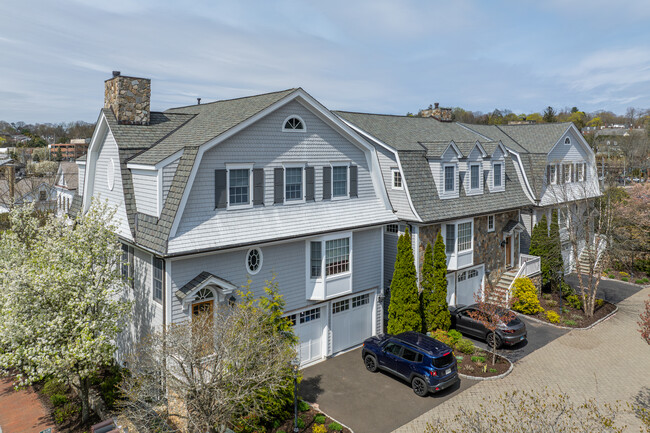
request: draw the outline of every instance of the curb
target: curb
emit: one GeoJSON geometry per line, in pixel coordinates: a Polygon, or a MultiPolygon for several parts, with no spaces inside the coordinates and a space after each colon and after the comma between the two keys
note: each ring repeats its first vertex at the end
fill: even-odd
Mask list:
{"type": "Polygon", "coordinates": [[[348,429],[351,433],[354,433],[353,429],[348,426],[345,424],[332,417],[325,412],[321,410],[319,405],[316,403],[307,402],[311,407],[315,409],[322,414],[339,424],[343,427],[348,429]]]}
{"type": "Polygon", "coordinates": [[[458,373],[460,378],[474,380],[478,381],[482,381],[497,380],[505,377],[511,373],[514,367],[514,363],[502,356],[497,355],[504,359],[510,363],[510,367],[506,372],[496,376],[486,377],[471,376],[466,374],[458,373]]]}
{"type": "Polygon", "coordinates": [[[577,330],[588,330],[599,324],[604,321],[612,317],[620,308],[615,304],[609,303],[615,306],[615,309],[607,315],[588,326],[583,328],[563,326],[554,324],[538,319],[534,317],[523,314],[520,315],[525,318],[534,322],[554,327],[558,329],[577,330]]]}

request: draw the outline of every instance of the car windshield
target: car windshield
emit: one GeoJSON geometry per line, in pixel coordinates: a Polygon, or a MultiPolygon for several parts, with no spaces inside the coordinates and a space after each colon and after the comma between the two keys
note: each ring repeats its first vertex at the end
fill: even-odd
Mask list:
{"type": "Polygon", "coordinates": [[[449,365],[453,363],[454,357],[452,352],[450,352],[439,358],[433,358],[432,363],[434,367],[438,368],[442,368],[449,365]]]}

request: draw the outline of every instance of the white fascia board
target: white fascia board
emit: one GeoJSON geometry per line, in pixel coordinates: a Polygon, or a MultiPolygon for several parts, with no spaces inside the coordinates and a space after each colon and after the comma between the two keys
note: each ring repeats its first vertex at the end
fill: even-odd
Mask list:
{"type": "Polygon", "coordinates": [[[139,170],[154,171],[159,170],[164,167],[181,157],[183,153],[183,149],[180,150],[154,165],[146,164],[131,163],[127,163],[127,168],[133,170],[139,170]]]}
{"type": "MultiPolygon", "coordinates": [[[[481,154],[482,158],[484,158],[488,156],[487,152],[486,151],[482,145],[477,139],[475,143],[475,148],[478,148],[481,154]]],[[[470,153],[471,155],[471,150],[470,153]]]]}
{"type": "MultiPolygon", "coordinates": [[[[362,136],[382,147],[394,154],[397,162],[400,173],[402,173],[402,179],[403,187],[406,193],[410,208],[413,214],[417,218],[420,223],[422,220],[415,209],[409,191],[408,185],[406,179],[397,150],[378,139],[354,125],[342,119],[343,123],[344,122],[362,136]]],[[[382,181],[383,184],[383,178],[382,181]]]]}
{"type": "Polygon", "coordinates": [[[127,163],[127,168],[131,170],[132,171],[147,171],[151,172],[156,171],[156,167],[154,165],[136,164],[131,163],[127,163]]]}
{"type": "Polygon", "coordinates": [[[86,161],[76,161],[75,162],[77,165],[81,165],[86,166],[86,161]]]}
{"type": "Polygon", "coordinates": [[[464,156],[458,147],[455,143],[454,140],[450,140],[450,142],[449,144],[441,154],[441,158],[447,151],[450,147],[456,152],[457,156],[459,159],[464,157],[464,156]]]}
{"type": "Polygon", "coordinates": [[[84,175],[84,185],[82,207],[82,213],[88,210],[90,206],[92,189],[94,186],[94,171],[96,168],[96,158],[93,157],[99,151],[98,147],[102,147],[110,130],[107,119],[101,110],[96,125],[86,156],[86,171],[84,175]]]}
{"type": "MultiPolygon", "coordinates": [[[[512,151],[506,147],[502,142],[503,141],[499,140],[496,148],[495,149],[495,153],[497,148],[500,148],[504,154],[504,156],[508,156],[508,154],[512,151]]],[[[493,155],[489,155],[492,157],[494,154],[493,152],[493,155]]]]}
{"type": "Polygon", "coordinates": [[[516,158],[517,162],[515,167],[520,183],[523,181],[526,187],[524,190],[528,198],[534,203],[539,203],[539,200],[536,199],[531,186],[528,179],[526,171],[524,169],[522,161],[520,155],[516,152],[512,150],[509,151],[511,159],[514,157],[516,158]],[[519,169],[517,171],[517,165],[519,169]]]}

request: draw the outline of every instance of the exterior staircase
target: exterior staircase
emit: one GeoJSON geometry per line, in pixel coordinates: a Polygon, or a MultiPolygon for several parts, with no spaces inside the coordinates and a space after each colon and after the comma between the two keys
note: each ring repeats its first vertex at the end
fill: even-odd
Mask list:
{"type": "Polygon", "coordinates": [[[518,268],[514,268],[502,274],[499,280],[494,288],[493,293],[488,293],[486,301],[494,304],[501,305],[505,305],[508,291],[518,272],[518,268]]]}
{"type": "Polygon", "coordinates": [[[584,275],[589,275],[591,271],[589,266],[595,263],[594,268],[594,275],[601,271],[601,264],[596,249],[595,245],[591,245],[590,247],[584,248],[579,257],[575,267],[576,267],[575,271],[580,273],[584,275]]]}

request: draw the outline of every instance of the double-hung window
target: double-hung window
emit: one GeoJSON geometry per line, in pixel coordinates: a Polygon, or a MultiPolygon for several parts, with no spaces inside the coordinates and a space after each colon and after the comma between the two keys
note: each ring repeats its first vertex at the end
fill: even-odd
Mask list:
{"type": "Polygon", "coordinates": [[[332,166],[332,193],[333,197],[348,197],[348,166],[332,166]]]}
{"type": "Polygon", "coordinates": [[[455,166],[444,166],[444,192],[455,192],[455,166]]]}
{"type": "Polygon", "coordinates": [[[127,282],[132,288],[134,285],[134,249],[133,247],[123,243],[122,246],[121,274],[124,281],[127,282]]]}
{"type": "Polygon", "coordinates": [[[472,248],[472,222],[462,223],[458,224],[458,252],[461,252],[469,250],[472,248]]]}
{"type": "Polygon", "coordinates": [[[480,186],[480,166],[477,164],[472,164],[470,167],[470,189],[473,190],[478,190],[480,186]]]}
{"type": "Polygon", "coordinates": [[[495,231],[494,222],[494,215],[488,215],[487,227],[487,231],[490,232],[491,232],[495,231]]]}
{"type": "Polygon", "coordinates": [[[446,253],[451,254],[455,253],[455,235],[456,225],[454,224],[447,224],[446,227],[445,246],[446,244],[446,253]]]}
{"type": "Polygon", "coordinates": [[[569,163],[570,164],[563,164],[564,183],[571,183],[572,179],[572,169],[573,165],[569,163]]]}
{"type": "Polygon", "coordinates": [[[328,276],[343,273],[349,271],[350,257],[349,238],[340,238],[342,239],[329,240],[325,242],[326,257],[325,260],[326,275],[328,276]]]}
{"type": "Polygon", "coordinates": [[[446,224],[445,232],[445,237],[446,253],[448,254],[461,253],[472,249],[473,223],[470,219],[470,221],[446,224]]]}
{"type": "Polygon", "coordinates": [[[153,257],[153,299],[158,302],[162,302],[163,294],[164,268],[164,262],[161,258],[153,257]]]}
{"type": "Polygon", "coordinates": [[[393,169],[391,170],[392,174],[392,188],[395,189],[403,189],[402,179],[401,172],[397,169],[393,169]]]}
{"type": "Polygon", "coordinates": [[[229,206],[246,205],[250,204],[250,169],[246,168],[242,169],[229,169],[229,206]]]}
{"type": "Polygon", "coordinates": [[[502,181],[502,177],[503,175],[502,170],[503,168],[502,163],[495,163],[493,167],[494,167],[493,174],[493,184],[495,188],[499,188],[502,187],[503,182],[502,181]]]}
{"type": "Polygon", "coordinates": [[[576,174],[576,181],[581,182],[583,182],[585,179],[586,164],[584,163],[578,163],[576,166],[577,171],[576,174]]]}
{"type": "Polygon", "coordinates": [[[303,200],[303,167],[290,167],[285,169],[285,200],[289,201],[296,200],[303,200]]]}
{"type": "Polygon", "coordinates": [[[310,242],[310,274],[311,278],[320,278],[322,275],[322,242],[319,241],[315,242],[310,242]]]}

